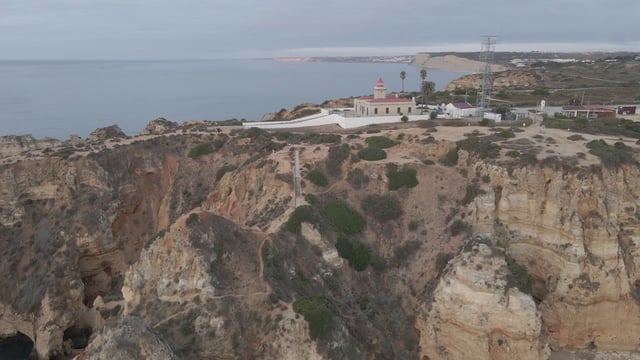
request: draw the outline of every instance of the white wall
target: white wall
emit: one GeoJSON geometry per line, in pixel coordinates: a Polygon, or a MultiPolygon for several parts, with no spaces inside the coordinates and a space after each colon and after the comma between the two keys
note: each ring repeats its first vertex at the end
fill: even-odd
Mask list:
{"type": "MultiPolygon", "coordinates": [[[[277,129],[296,128],[327,125],[336,124],[345,129],[355,128],[375,124],[393,123],[402,122],[402,116],[385,116],[363,117],[344,117],[340,115],[334,114],[327,115],[327,111],[323,109],[325,115],[318,114],[303,118],[290,121],[268,122],[246,122],[242,124],[244,128],[256,127],[264,129],[277,129]]],[[[412,115],[408,116],[409,121],[422,120],[430,119],[428,113],[423,115],[412,115]]]]}

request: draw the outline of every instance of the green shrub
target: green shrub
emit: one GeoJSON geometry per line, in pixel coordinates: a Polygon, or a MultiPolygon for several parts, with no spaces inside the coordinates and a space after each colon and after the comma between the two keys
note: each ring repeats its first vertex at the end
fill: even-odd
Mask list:
{"type": "Polygon", "coordinates": [[[348,173],[347,180],[351,186],[355,189],[359,189],[367,185],[369,181],[369,177],[365,175],[363,170],[358,168],[355,168],[348,173]]]}
{"type": "Polygon", "coordinates": [[[311,339],[316,340],[330,341],[331,340],[335,325],[334,316],[335,311],[333,306],[329,300],[323,297],[317,296],[311,297],[304,297],[296,300],[293,304],[293,310],[297,313],[303,316],[309,325],[309,331],[311,339]]]}
{"type": "Polygon", "coordinates": [[[358,233],[364,228],[365,220],[359,213],[348,206],[348,205],[341,201],[331,201],[326,204],[324,208],[324,213],[334,226],[347,235],[352,235],[358,233]]]}
{"type": "Polygon", "coordinates": [[[328,183],[327,179],[323,173],[316,169],[309,171],[308,175],[307,173],[307,178],[313,183],[318,186],[325,187],[326,187],[328,183]]]}
{"type": "Polygon", "coordinates": [[[458,148],[454,148],[449,151],[444,156],[439,159],[439,162],[444,165],[447,166],[451,167],[457,165],[458,159],[458,148]]]}
{"type": "Polygon", "coordinates": [[[401,118],[401,119],[402,122],[406,122],[410,119],[405,115],[404,114],[401,118]]]}
{"type": "Polygon", "coordinates": [[[433,111],[429,113],[429,117],[432,121],[433,120],[437,119],[437,113],[434,111],[433,111]]]}
{"type": "Polygon", "coordinates": [[[397,190],[403,187],[412,188],[418,185],[417,175],[417,171],[415,169],[406,166],[399,170],[395,164],[388,164],[387,167],[386,175],[389,180],[388,185],[388,190],[397,190]]]}
{"type": "Polygon", "coordinates": [[[341,136],[337,134],[322,134],[312,133],[308,133],[304,135],[302,140],[312,144],[331,143],[335,144],[341,142],[341,136]]]}
{"type": "Polygon", "coordinates": [[[471,229],[470,225],[463,221],[463,220],[458,219],[454,221],[450,227],[450,232],[451,236],[456,236],[462,233],[464,233],[470,231],[471,229]]]}
{"type": "Polygon", "coordinates": [[[190,150],[187,157],[194,158],[213,152],[213,149],[210,143],[203,143],[195,146],[191,149],[190,150]]]}
{"type": "Polygon", "coordinates": [[[316,223],[317,220],[313,208],[309,205],[302,205],[295,209],[286,223],[287,230],[293,233],[300,233],[301,226],[301,222],[316,223]]]}
{"type": "Polygon", "coordinates": [[[408,224],[408,230],[412,232],[418,230],[420,223],[418,220],[411,220],[408,224]]]}
{"type": "Polygon", "coordinates": [[[227,172],[232,171],[236,169],[236,167],[232,165],[224,164],[216,173],[216,181],[219,181],[227,172]]]}
{"type": "Polygon", "coordinates": [[[513,158],[516,158],[520,156],[520,152],[516,150],[510,150],[506,152],[506,155],[513,158]]]}
{"type": "Polygon", "coordinates": [[[383,195],[371,194],[364,198],[362,202],[362,208],[365,209],[366,213],[372,216],[377,220],[381,222],[385,222],[391,220],[395,220],[402,216],[403,210],[399,199],[394,195],[389,194],[383,195]]]}
{"type": "Polygon", "coordinates": [[[507,288],[517,287],[521,292],[528,294],[532,294],[532,289],[533,281],[526,268],[518,263],[511,257],[507,255],[506,260],[509,272],[507,276],[507,288]]]}
{"type": "Polygon", "coordinates": [[[244,138],[248,138],[255,139],[259,137],[267,138],[267,139],[271,138],[271,135],[267,131],[260,128],[254,127],[250,127],[252,128],[242,130],[239,134],[239,137],[244,138]]]}
{"type": "Polygon", "coordinates": [[[630,152],[631,151],[623,142],[617,142],[612,146],[607,144],[604,140],[600,139],[601,140],[593,140],[587,143],[587,147],[589,148],[591,153],[599,157],[604,166],[615,168],[628,163],[633,163],[635,162],[630,152]]]}
{"type": "Polygon", "coordinates": [[[358,157],[363,160],[372,161],[376,161],[385,159],[387,157],[385,151],[381,149],[377,148],[368,147],[363,149],[358,152],[358,157]]]}
{"type": "Polygon", "coordinates": [[[340,257],[346,260],[351,268],[357,271],[362,271],[366,269],[371,259],[371,253],[369,248],[364,244],[356,240],[349,239],[344,236],[339,236],[336,243],[336,248],[340,257]]]}
{"type": "Polygon", "coordinates": [[[434,161],[429,159],[426,159],[422,161],[425,165],[434,165],[435,163],[434,161]]]}
{"type": "Polygon", "coordinates": [[[486,118],[484,118],[477,124],[480,126],[492,126],[494,125],[494,121],[490,119],[486,118]]]}
{"type": "Polygon", "coordinates": [[[480,188],[476,183],[473,183],[468,185],[466,189],[465,196],[462,200],[462,205],[467,205],[471,203],[478,195],[485,194],[485,191],[481,189],[480,188]]]}
{"type": "Polygon", "coordinates": [[[399,265],[405,260],[416,253],[421,246],[421,242],[416,240],[411,240],[402,245],[395,248],[394,251],[394,261],[395,265],[399,265]]]}
{"type": "Polygon", "coordinates": [[[496,132],[496,136],[507,139],[508,138],[514,138],[515,136],[514,132],[508,130],[504,130],[497,133],[496,132]]]}
{"type": "Polygon", "coordinates": [[[374,148],[383,149],[392,147],[398,144],[398,142],[392,140],[385,136],[372,136],[367,138],[366,137],[365,141],[369,147],[374,148]]]}
{"type": "Polygon", "coordinates": [[[578,134],[575,134],[570,136],[566,139],[574,141],[578,141],[587,140],[584,137],[578,134]]]}
{"type": "Polygon", "coordinates": [[[499,157],[500,150],[500,146],[492,143],[491,141],[482,139],[475,137],[471,137],[457,142],[458,148],[478,155],[480,159],[495,158],[499,157]]]}
{"type": "Polygon", "coordinates": [[[329,149],[327,158],[325,162],[328,173],[333,176],[341,176],[341,169],[342,165],[347,158],[348,160],[350,153],[351,155],[351,150],[348,144],[342,144],[340,145],[332,145],[329,149]]]}

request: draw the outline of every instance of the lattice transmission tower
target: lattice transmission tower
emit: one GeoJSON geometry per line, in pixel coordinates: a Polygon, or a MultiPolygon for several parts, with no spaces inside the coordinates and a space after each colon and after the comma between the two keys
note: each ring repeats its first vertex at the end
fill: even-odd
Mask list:
{"type": "Polygon", "coordinates": [[[482,47],[480,57],[480,61],[483,62],[482,77],[478,97],[478,111],[482,113],[489,108],[493,82],[492,65],[494,58],[496,40],[496,36],[492,35],[486,35],[484,40],[482,42],[482,47]]]}

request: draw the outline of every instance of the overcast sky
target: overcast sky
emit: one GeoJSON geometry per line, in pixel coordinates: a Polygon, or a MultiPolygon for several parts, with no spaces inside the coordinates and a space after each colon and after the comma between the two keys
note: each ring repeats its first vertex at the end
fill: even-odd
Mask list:
{"type": "Polygon", "coordinates": [[[394,0],[85,0],[0,0],[0,59],[191,59],[286,56],[413,54],[418,51],[480,51],[481,35],[498,35],[497,51],[518,50],[604,50],[640,51],[640,0],[394,0]]]}

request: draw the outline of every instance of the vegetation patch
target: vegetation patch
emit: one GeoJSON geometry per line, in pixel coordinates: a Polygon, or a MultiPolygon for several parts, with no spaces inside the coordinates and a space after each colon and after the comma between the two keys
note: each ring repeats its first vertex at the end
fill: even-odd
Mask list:
{"type": "Polygon", "coordinates": [[[506,260],[509,271],[507,278],[507,288],[511,288],[515,287],[524,293],[528,294],[532,294],[532,289],[533,281],[526,268],[518,263],[510,256],[506,255],[506,260]]]}
{"type": "Polygon", "coordinates": [[[401,264],[406,260],[417,252],[421,245],[421,242],[417,240],[411,240],[399,246],[394,249],[394,258],[393,263],[395,266],[399,266],[401,264]]]}
{"type": "Polygon", "coordinates": [[[351,150],[348,144],[342,144],[340,145],[332,145],[329,149],[327,158],[325,162],[327,171],[329,175],[336,176],[340,176],[342,172],[342,165],[347,158],[348,160],[350,153],[351,155],[351,150]]]}
{"type": "Polygon", "coordinates": [[[286,227],[289,232],[300,234],[301,222],[316,223],[317,219],[313,208],[309,205],[302,205],[295,209],[286,223],[286,227]]]}
{"type": "Polygon", "coordinates": [[[497,133],[496,134],[498,137],[507,139],[510,138],[514,138],[515,136],[514,132],[513,132],[509,130],[504,130],[497,133]]]}
{"type": "Polygon", "coordinates": [[[236,166],[226,164],[221,167],[221,168],[217,170],[216,175],[216,180],[218,181],[222,179],[222,178],[227,172],[232,171],[236,169],[236,166]]]}
{"type": "Polygon", "coordinates": [[[568,137],[566,138],[569,140],[576,141],[580,141],[587,140],[584,137],[578,134],[575,134],[568,137]]]}
{"type": "Polygon", "coordinates": [[[458,153],[458,148],[454,148],[449,151],[444,156],[439,159],[439,162],[444,165],[447,166],[451,167],[456,166],[459,158],[458,153]]]}
{"type": "Polygon", "coordinates": [[[368,176],[366,176],[363,170],[359,168],[355,168],[348,173],[347,180],[351,186],[355,189],[360,189],[368,184],[369,180],[370,180],[368,176]]]}
{"type": "Polygon", "coordinates": [[[403,212],[402,206],[397,196],[390,194],[383,195],[371,194],[364,198],[362,202],[362,208],[367,210],[366,212],[380,222],[384,222],[397,219],[401,217],[403,212]]]}
{"type": "Polygon", "coordinates": [[[357,271],[362,271],[366,269],[371,259],[371,252],[368,246],[356,240],[353,240],[341,235],[338,238],[335,246],[338,252],[339,256],[347,261],[350,267],[357,271]]]}
{"type": "Polygon", "coordinates": [[[467,205],[471,203],[478,195],[485,194],[485,191],[481,189],[477,183],[472,183],[468,185],[466,189],[465,196],[462,200],[462,205],[467,205]]]}
{"type": "Polygon", "coordinates": [[[398,144],[398,142],[392,140],[385,136],[373,136],[366,138],[366,140],[365,141],[369,147],[374,148],[383,149],[392,147],[398,144]]]}
{"type": "Polygon", "coordinates": [[[191,149],[190,150],[187,157],[194,158],[213,152],[213,149],[210,143],[203,143],[195,146],[191,149]]]}
{"type": "Polygon", "coordinates": [[[625,164],[636,163],[631,153],[631,149],[621,142],[617,142],[612,146],[608,145],[603,139],[589,141],[586,146],[589,148],[591,153],[599,157],[604,166],[615,168],[625,164]]]}
{"type": "Polygon", "coordinates": [[[358,157],[363,160],[372,161],[376,161],[385,159],[387,156],[385,151],[379,148],[376,148],[368,147],[363,149],[358,152],[358,157]]]}
{"type": "Polygon", "coordinates": [[[317,186],[326,187],[328,183],[327,179],[324,174],[320,171],[316,169],[309,171],[307,175],[307,179],[308,179],[317,186]]]}
{"type": "Polygon", "coordinates": [[[330,341],[334,330],[335,324],[334,318],[335,312],[333,304],[326,298],[319,296],[314,296],[310,297],[304,297],[296,300],[293,304],[293,310],[304,317],[304,319],[308,322],[309,326],[310,337],[314,340],[319,340],[330,341]]]}
{"type": "Polygon", "coordinates": [[[326,204],[324,208],[324,213],[334,226],[347,235],[353,235],[361,231],[364,227],[365,223],[365,218],[356,211],[343,202],[341,201],[331,201],[326,204]]]}
{"type": "Polygon", "coordinates": [[[500,152],[500,146],[497,145],[488,140],[475,137],[471,137],[457,142],[458,148],[473,153],[477,154],[480,159],[497,158],[500,152]]]}
{"type": "Polygon", "coordinates": [[[406,166],[399,170],[396,164],[387,164],[387,168],[386,175],[389,181],[388,184],[388,189],[394,191],[392,190],[397,190],[403,187],[412,188],[418,185],[417,174],[416,169],[406,166]]]}
{"type": "Polygon", "coordinates": [[[471,230],[471,226],[467,223],[462,220],[458,219],[451,224],[451,225],[449,229],[451,236],[456,236],[460,234],[468,232],[471,230]]]}
{"type": "Polygon", "coordinates": [[[545,118],[542,124],[549,128],[571,129],[571,131],[581,133],[619,136],[623,136],[640,139],[640,122],[635,122],[631,120],[614,118],[610,119],[593,119],[581,118],[571,119],[558,115],[552,118],[550,117],[545,118]]]}

